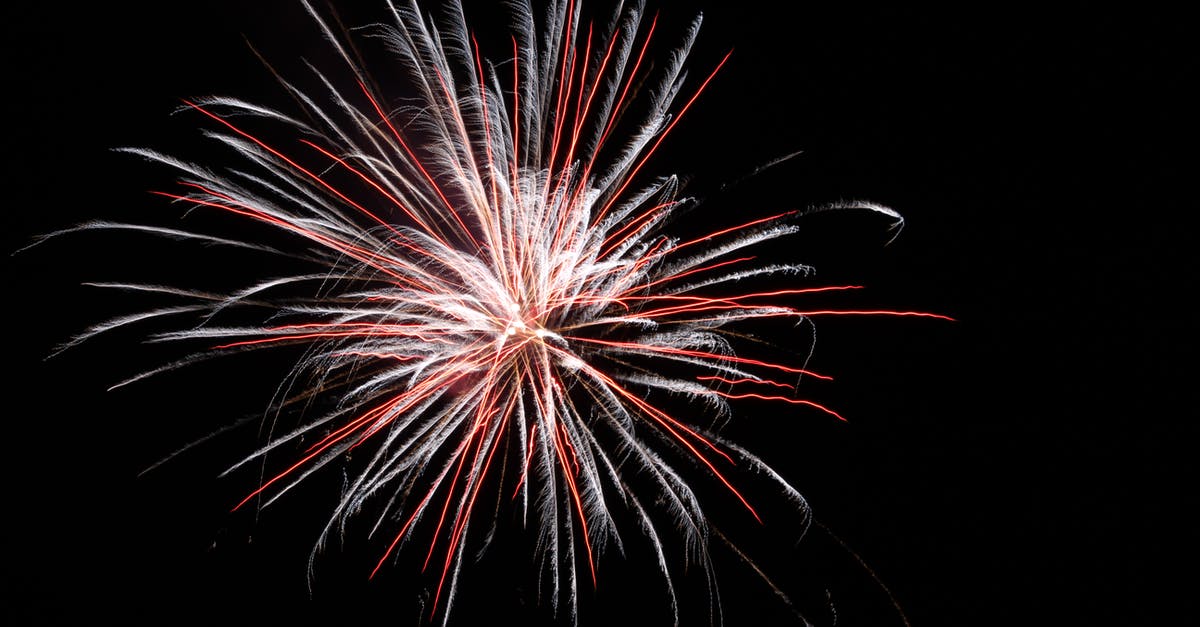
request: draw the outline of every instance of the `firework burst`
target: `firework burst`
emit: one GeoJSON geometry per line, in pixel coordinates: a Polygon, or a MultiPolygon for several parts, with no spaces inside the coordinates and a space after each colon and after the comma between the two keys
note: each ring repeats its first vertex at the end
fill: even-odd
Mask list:
{"type": "MultiPolygon", "coordinates": [[[[700,24],[697,18],[672,52],[650,63],[658,23],[635,1],[597,22],[585,20],[576,0],[555,0],[538,15],[526,0],[512,4],[511,48],[495,65],[484,57],[457,1],[435,20],[413,4],[387,3],[391,19],[367,31],[390,50],[413,96],[398,106],[379,89],[344,36],[305,4],[344,65],[336,76],[312,70],[323,91],[315,95],[278,78],[299,106],[293,114],[222,96],[185,103],[230,155],[228,166],[216,170],[148,149],[125,150],[179,171],[179,187],[158,193],[191,210],[229,214],[280,231],[279,245],[209,232],[98,221],[71,230],[119,229],[240,248],[287,259],[295,273],[261,278],[229,294],[125,283],[106,287],[177,297],[179,303],[98,324],[70,343],[127,325],[160,324],[153,341],[202,341],[204,350],[124,383],[206,358],[288,345],[304,346],[279,409],[320,396],[329,408],[305,414],[299,428],[271,438],[230,470],[256,463],[270,469],[236,507],[263,507],[352,450],[366,458],[343,491],[318,543],[342,533],[353,515],[369,511],[380,549],[376,571],[405,550],[417,555],[436,579],[433,609],[448,616],[472,537],[502,507],[512,507],[540,536],[537,547],[552,601],[574,619],[580,582],[595,582],[597,554],[629,532],[644,536],[676,608],[667,538],[682,536],[684,547],[707,547],[711,526],[681,464],[708,477],[724,499],[756,520],[760,514],[731,478],[736,470],[760,471],[802,512],[806,506],[798,491],[758,458],[704,425],[729,414],[731,400],[752,398],[798,405],[840,419],[834,410],[794,395],[800,376],[822,378],[800,363],[777,363],[738,355],[736,324],[837,314],[930,315],[916,312],[807,310],[789,304],[806,295],[856,286],[813,286],[767,291],[739,291],[751,278],[807,273],[802,264],[758,264],[748,248],[796,232],[796,218],[818,208],[756,217],[693,237],[671,236],[670,221],[695,202],[681,195],[677,178],[650,174],[647,163],[725,63],[689,80],[683,66],[700,24]],[[693,409],[684,417],[667,409],[681,398],[693,409]],[[223,323],[238,312],[252,323],[223,323]],[[619,526],[617,512],[634,525],[619,526]]],[[[850,206],[899,217],[885,207],[859,202],[850,206]]],[[[711,568],[704,548],[695,552],[710,577],[711,568]]]]}

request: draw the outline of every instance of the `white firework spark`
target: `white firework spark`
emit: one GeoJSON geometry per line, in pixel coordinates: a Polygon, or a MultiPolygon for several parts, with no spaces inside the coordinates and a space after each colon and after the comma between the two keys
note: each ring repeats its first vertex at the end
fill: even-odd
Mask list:
{"type": "MultiPolygon", "coordinates": [[[[805,274],[801,264],[754,265],[745,249],[795,232],[800,211],[764,216],[688,239],[670,236],[668,222],[694,201],[681,197],[675,176],[649,176],[643,167],[724,63],[690,83],[683,68],[701,20],[695,19],[679,46],[652,68],[646,55],[657,28],[638,1],[616,9],[604,24],[584,23],[577,1],[553,0],[538,20],[528,0],[514,0],[511,57],[496,66],[482,57],[457,1],[436,21],[412,4],[387,3],[391,19],[369,31],[387,45],[417,96],[403,108],[391,108],[339,34],[305,3],[358,87],[350,91],[314,68],[325,93],[313,96],[280,79],[301,110],[296,115],[221,96],[186,103],[204,118],[208,136],[231,151],[230,167],[214,170],[148,149],[127,150],[180,171],[179,189],[161,193],[193,209],[234,214],[287,233],[285,247],[186,230],[110,222],[87,223],[80,229],[124,229],[281,255],[300,268],[294,275],[266,277],[235,293],[210,293],[153,285],[111,284],[107,287],[182,297],[183,303],[109,321],[80,334],[71,344],[118,327],[159,321],[175,329],[151,335],[154,340],[202,340],[211,348],[136,378],[217,355],[297,343],[308,348],[290,376],[308,386],[290,398],[334,398],[333,409],[305,417],[301,427],[273,438],[233,467],[259,462],[286,445],[316,441],[275,471],[239,504],[265,506],[352,449],[368,451],[369,460],[346,487],[319,541],[344,532],[346,521],[372,503],[383,503],[371,532],[383,536],[380,566],[414,542],[438,575],[435,609],[449,615],[473,522],[496,514],[479,499],[510,500],[536,530],[552,600],[574,620],[580,580],[594,579],[597,552],[621,541],[615,511],[625,512],[648,541],[677,608],[665,537],[682,535],[686,546],[707,547],[711,529],[699,499],[674,462],[705,471],[729,499],[757,519],[754,507],[728,477],[733,468],[761,471],[799,509],[807,508],[798,491],[758,458],[691,419],[678,418],[650,399],[657,393],[687,398],[710,418],[728,414],[730,399],[762,398],[835,412],[791,393],[804,368],[740,357],[729,325],[764,318],[802,319],[819,314],[930,315],[915,312],[805,311],[779,302],[781,297],[853,287],[831,286],[738,293],[738,284],[752,277],[805,274]],[[223,326],[217,322],[231,310],[263,312],[260,324],[223,326]],[[268,142],[256,127],[287,128],[290,139],[268,142]]],[[[863,203],[848,205],[899,217],[884,207],[863,203]]],[[[705,549],[699,552],[706,574],[711,570],[705,549]]]]}

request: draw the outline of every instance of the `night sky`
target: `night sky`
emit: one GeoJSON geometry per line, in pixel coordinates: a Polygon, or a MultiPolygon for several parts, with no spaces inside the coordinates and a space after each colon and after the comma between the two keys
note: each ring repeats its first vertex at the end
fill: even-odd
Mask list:
{"type": "MultiPolygon", "coordinates": [[[[805,383],[800,392],[848,417],[844,424],[815,412],[752,402],[739,406],[727,433],[769,462],[809,499],[818,523],[802,541],[788,512],[772,510],[763,526],[747,522],[721,490],[703,491],[731,535],[817,625],[903,625],[888,590],[915,627],[1046,624],[1139,625],[1196,612],[1192,576],[1169,576],[1170,565],[1191,572],[1184,505],[1195,500],[1195,409],[1183,401],[1191,354],[1185,343],[1185,296],[1195,291],[1193,200],[1170,190],[1184,178],[1183,85],[1196,79],[1184,19],[1150,11],[1103,13],[1081,4],[1054,10],[832,6],[828,3],[701,2],[675,6],[649,0],[666,29],[680,29],[701,8],[706,19],[692,59],[693,85],[732,49],[729,62],[648,166],[654,173],[679,172],[704,200],[694,219],[712,225],[845,199],[873,200],[902,212],[907,226],[891,244],[887,220],[859,212],[811,216],[801,233],[762,254],[814,265],[817,283],[863,285],[865,289],[818,304],[937,312],[957,321],[857,317],[819,320],[812,367],[836,380],[805,383]],[[747,179],[758,166],[796,150],[801,155],[747,179]]],[[[148,306],[147,300],[82,285],[86,281],[138,280],[183,286],[237,284],[246,258],[182,262],[172,243],[94,232],[63,238],[4,259],[6,348],[3,623],[8,624],[423,624],[422,579],[412,558],[368,582],[380,544],[354,535],[319,559],[311,592],[306,585],[307,557],[340,481],[336,468],[261,513],[229,510],[256,484],[254,473],[217,476],[262,440],[255,421],[139,476],[139,472],[190,441],[264,409],[288,363],[277,355],[208,363],[110,392],[116,381],[181,356],[173,346],[143,346],[135,332],[103,337],[48,360],[55,347],[91,324],[148,306]]],[[[201,161],[221,157],[200,139],[198,115],[171,115],[184,98],[220,94],[291,108],[248,44],[289,77],[303,73],[300,57],[328,62],[328,52],[299,3],[218,1],[171,8],[37,3],[5,8],[4,251],[20,250],[38,235],[93,219],[171,222],[179,211],[146,192],[171,186],[171,172],[110,149],[144,145],[201,161]]],[[[450,623],[553,624],[526,553],[531,535],[505,518],[492,549],[469,569],[450,623]]],[[[601,558],[596,587],[582,581],[580,625],[665,624],[665,590],[646,557],[601,558]]],[[[742,563],[724,552],[717,562],[727,625],[802,625],[742,563]]],[[[691,570],[677,582],[685,625],[707,624],[704,585],[691,570]]],[[[503,27],[494,8],[471,8],[480,32],[503,27]]],[[[351,26],[380,15],[364,1],[343,15],[351,26]]]]}

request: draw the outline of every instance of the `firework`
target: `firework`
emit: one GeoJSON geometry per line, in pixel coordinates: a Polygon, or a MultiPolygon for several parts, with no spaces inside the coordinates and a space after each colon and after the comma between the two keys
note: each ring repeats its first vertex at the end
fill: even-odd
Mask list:
{"type": "MultiPolygon", "coordinates": [[[[457,1],[434,20],[413,4],[388,4],[389,20],[368,31],[389,49],[412,97],[398,103],[387,97],[342,34],[305,3],[341,61],[337,73],[312,70],[323,90],[315,95],[277,77],[298,105],[293,114],[222,96],[187,102],[186,106],[229,155],[225,168],[213,169],[152,150],[125,150],[180,172],[178,188],[155,192],[191,210],[230,214],[280,232],[271,243],[202,231],[109,222],[86,223],[80,230],[121,229],[233,247],[287,259],[294,273],[258,278],[230,294],[112,282],[105,287],[178,297],[179,303],[106,322],[76,337],[70,345],[118,327],[159,324],[151,340],[202,342],[204,350],[130,379],[126,383],[210,357],[291,345],[304,346],[277,410],[321,397],[329,409],[305,413],[300,427],[272,437],[229,470],[256,463],[272,470],[234,508],[264,507],[348,452],[367,457],[342,493],[317,544],[346,532],[347,521],[369,511],[371,535],[380,539],[376,571],[405,550],[419,556],[436,581],[432,609],[447,618],[475,528],[510,507],[541,535],[536,545],[553,605],[575,619],[578,587],[595,581],[597,554],[629,531],[644,536],[676,608],[669,546],[708,547],[711,526],[688,476],[703,474],[725,500],[756,520],[757,509],[730,477],[737,470],[756,470],[801,512],[807,507],[797,490],[759,459],[707,426],[731,414],[730,401],[751,398],[797,405],[840,419],[834,410],[795,395],[799,377],[826,378],[797,363],[766,362],[738,351],[743,323],[838,314],[931,315],[915,312],[810,310],[789,304],[812,294],[856,287],[843,285],[752,291],[738,288],[762,277],[808,273],[797,263],[757,264],[749,248],[796,232],[798,216],[827,207],[754,217],[695,236],[672,236],[671,220],[693,205],[674,176],[653,175],[647,164],[725,62],[689,79],[683,67],[701,22],[697,18],[671,53],[651,60],[658,23],[633,2],[598,22],[586,20],[577,1],[558,0],[537,15],[527,0],[512,3],[511,50],[496,64],[484,58],[457,1]],[[681,398],[692,408],[684,415],[672,410],[681,398]],[[623,531],[617,512],[635,528],[623,531]]],[[[900,217],[870,202],[851,206],[900,217]]],[[[707,550],[694,551],[711,578],[707,550]]]]}

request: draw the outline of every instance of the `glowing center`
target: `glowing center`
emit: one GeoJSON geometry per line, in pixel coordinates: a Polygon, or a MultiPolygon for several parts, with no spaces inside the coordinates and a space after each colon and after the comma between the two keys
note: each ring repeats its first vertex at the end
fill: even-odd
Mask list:
{"type": "Polygon", "coordinates": [[[500,338],[502,340],[508,337],[516,336],[519,334],[525,337],[532,335],[540,338],[545,336],[547,332],[540,328],[538,324],[534,322],[526,323],[523,317],[519,306],[515,303],[510,303],[508,307],[510,314],[508,317],[508,321],[500,338]]]}

